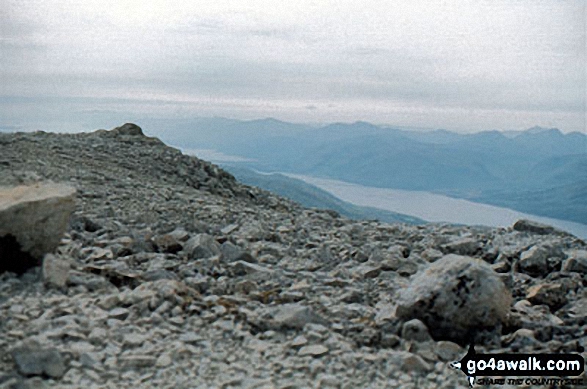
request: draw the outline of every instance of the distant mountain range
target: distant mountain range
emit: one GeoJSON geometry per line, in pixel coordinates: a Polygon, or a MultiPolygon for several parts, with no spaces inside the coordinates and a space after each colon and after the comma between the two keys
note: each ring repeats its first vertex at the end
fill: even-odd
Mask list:
{"type": "MultiPolygon", "coordinates": [[[[400,189],[429,191],[505,207],[533,214],[587,223],[587,135],[577,132],[565,134],[558,130],[536,127],[523,131],[487,131],[470,134],[460,134],[445,130],[425,131],[411,131],[379,126],[364,122],[331,124],[322,127],[282,122],[274,119],[247,121],[213,118],[172,122],[173,128],[158,134],[164,141],[186,148],[197,149],[214,149],[226,154],[240,156],[248,159],[241,165],[261,171],[277,171],[337,179],[368,186],[400,189]]],[[[165,128],[165,122],[149,124],[154,128],[165,128]]]]}

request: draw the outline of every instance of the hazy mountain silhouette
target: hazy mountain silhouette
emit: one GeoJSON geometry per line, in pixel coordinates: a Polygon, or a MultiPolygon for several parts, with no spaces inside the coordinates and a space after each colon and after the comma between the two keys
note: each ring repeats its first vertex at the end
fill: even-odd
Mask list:
{"type": "Polygon", "coordinates": [[[174,128],[164,140],[185,148],[208,148],[250,159],[245,165],[261,171],[279,171],[333,178],[369,186],[413,190],[426,190],[508,207],[524,212],[587,223],[587,187],[587,135],[579,133],[563,134],[560,130],[535,127],[525,131],[507,132],[487,131],[470,134],[459,134],[445,130],[425,131],[410,131],[378,126],[364,122],[330,124],[322,127],[288,123],[272,119],[245,121],[214,118],[188,121],[174,128]]]}

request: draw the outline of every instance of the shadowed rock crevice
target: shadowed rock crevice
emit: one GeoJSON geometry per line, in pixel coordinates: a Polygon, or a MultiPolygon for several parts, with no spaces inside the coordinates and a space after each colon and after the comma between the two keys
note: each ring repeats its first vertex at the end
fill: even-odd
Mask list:
{"type": "Polygon", "coordinates": [[[0,273],[7,272],[12,272],[20,275],[24,273],[32,267],[38,266],[42,263],[40,260],[34,258],[27,252],[22,251],[21,246],[13,235],[8,234],[4,236],[0,236],[0,273]]]}

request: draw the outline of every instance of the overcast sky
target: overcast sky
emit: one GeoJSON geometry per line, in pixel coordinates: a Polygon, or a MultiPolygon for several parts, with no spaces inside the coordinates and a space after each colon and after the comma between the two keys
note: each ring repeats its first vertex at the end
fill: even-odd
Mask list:
{"type": "Polygon", "coordinates": [[[172,1],[130,0],[97,1],[47,0],[0,0],[0,127],[23,126],[39,123],[82,122],[102,117],[120,121],[150,117],[183,118],[193,116],[219,116],[244,119],[270,117],[297,122],[368,121],[373,123],[470,131],[489,129],[523,129],[537,125],[569,131],[585,131],[586,71],[585,0],[462,0],[306,1],[172,1]]]}

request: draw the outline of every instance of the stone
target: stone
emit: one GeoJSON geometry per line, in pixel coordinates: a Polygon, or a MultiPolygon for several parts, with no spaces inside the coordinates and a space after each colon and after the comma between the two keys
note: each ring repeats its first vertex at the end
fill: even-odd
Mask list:
{"type": "Polygon", "coordinates": [[[70,262],[66,260],[59,258],[52,254],[46,254],[43,260],[42,269],[42,276],[45,283],[49,285],[61,288],[66,286],[69,278],[70,266],[70,262]]]}
{"type": "Polygon", "coordinates": [[[119,357],[118,361],[119,365],[122,369],[131,369],[149,367],[155,365],[157,359],[153,356],[147,355],[128,355],[119,357]]]}
{"type": "Polygon", "coordinates": [[[273,325],[276,329],[286,328],[297,329],[303,329],[305,325],[309,323],[326,324],[326,321],[321,317],[315,313],[309,307],[295,303],[285,304],[276,308],[272,313],[273,325]]]}
{"type": "Polygon", "coordinates": [[[402,329],[401,335],[404,340],[415,341],[422,342],[431,340],[430,335],[426,326],[423,322],[417,319],[413,319],[408,321],[403,324],[402,329]]]}
{"type": "Polygon", "coordinates": [[[508,326],[515,328],[525,328],[534,330],[547,327],[560,326],[564,324],[563,320],[551,313],[549,307],[544,305],[534,306],[527,300],[521,300],[516,302],[512,308],[507,321],[508,326]]]}
{"type": "Polygon", "coordinates": [[[256,263],[257,261],[253,256],[237,246],[228,241],[222,244],[220,248],[221,254],[221,261],[227,263],[231,263],[241,261],[252,263],[256,263]]]}
{"type": "Polygon", "coordinates": [[[205,234],[199,234],[194,237],[190,238],[183,246],[183,251],[188,255],[189,259],[194,260],[208,258],[221,253],[219,244],[216,241],[211,235],[205,234]]]}
{"type": "Polygon", "coordinates": [[[564,262],[562,267],[562,271],[569,272],[575,272],[583,274],[587,274],[587,250],[573,250],[564,262]]]}
{"type": "Polygon", "coordinates": [[[112,132],[116,134],[130,136],[144,136],[143,132],[141,128],[135,124],[131,123],[127,123],[121,126],[120,126],[113,129],[112,132]]]}
{"type": "Polygon", "coordinates": [[[26,376],[39,375],[45,375],[57,379],[62,377],[65,373],[66,369],[62,355],[56,348],[42,348],[39,343],[34,341],[30,341],[14,349],[11,353],[19,373],[26,376]]]}
{"type": "Polygon", "coordinates": [[[587,297],[584,297],[580,299],[571,304],[568,309],[568,313],[569,317],[581,320],[587,320],[587,297]]]}
{"type": "Polygon", "coordinates": [[[136,347],[140,346],[146,341],[149,339],[149,336],[145,334],[131,333],[124,335],[122,340],[123,346],[132,347],[136,347]]]}
{"type": "Polygon", "coordinates": [[[442,361],[450,362],[458,360],[464,356],[466,352],[466,350],[457,344],[453,342],[449,341],[440,341],[435,343],[435,352],[442,361]]]}
{"type": "Polygon", "coordinates": [[[481,245],[479,241],[475,239],[471,238],[464,238],[442,245],[441,247],[441,251],[446,254],[454,253],[459,255],[472,256],[476,254],[481,251],[481,245]]]}
{"type": "Polygon", "coordinates": [[[293,347],[298,347],[306,345],[308,342],[308,341],[305,336],[301,335],[299,335],[291,341],[290,345],[293,347]]]}
{"type": "Polygon", "coordinates": [[[535,305],[543,304],[548,305],[551,309],[555,310],[566,304],[567,300],[567,291],[560,283],[544,283],[542,284],[535,285],[529,288],[526,295],[526,299],[535,305]]]}
{"type": "Polygon", "coordinates": [[[172,234],[165,234],[163,235],[158,235],[153,238],[153,243],[155,244],[156,248],[159,252],[175,254],[183,249],[181,242],[172,234]]]}
{"type": "Polygon", "coordinates": [[[396,313],[398,317],[405,320],[418,319],[425,323],[433,337],[437,340],[452,340],[458,343],[467,342],[469,337],[480,328],[490,328],[503,322],[509,310],[512,298],[510,293],[499,277],[488,264],[476,259],[450,254],[431,264],[421,272],[415,275],[407,288],[401,292],[398,302],[396,313]]]}
{"type": "Polygon", "coordinates": [[[75,208],[75,188],[61,184],[37,184],[29,186],[22,186],[0,189],[0,272],[7,271],[22,273],[31,267],[40,264],[43,257],[46,253],[52,253],[58,246],[68,224],[70,216],[75,208]]]}
{"type": "Polygon", "coordinates": [[[93,328],[88,336],[88,340],[92,342],[93,343],[99,344],[104,342],[108,340],[108,333],[104,328],[98,327],[94,327],[96,328],[93,328]]]}
{"type": "Polygon", "coordinates": [[[329,352],[328,348],[322,345],[309,345],[301,348],[298,352],[298,356],[309,356],[318,357],[324,355],[329,352]]]}
{"type": "Polygon", "coordinates": [[[239,276],[256,273],[265,273],[269,274],[273,272],[271,269],[255,264],[240,260],[230,264],[230,268],[235,276],[239,276]]]}
{"type": "Polygon", "coordinates": [[[502,339],[502,343],[507,346],[513,346],[517,349],[522,349],[529,346],[533,346],[538,343],[535,337],[534,331],[522,328],[517,330],[513,333],[503,337],[502,339]]]}
{"type": "Polygon", "coordinates": [[[162,368],[162,367],[166,367],[172,364],[172,359],[169,353],[164,353],[159,356],[156,361],[156,366],[162,368]]]}
{"type": "Polygon", "coordinates": [[[357,278],[376,278],[381,272],[381,267],[377,266],[372,266],[368,265],[368,261],[367,263],[363,264],[360,265],[355,268],[355,273],[357,278]]]}
{"type": "Polygon", "coordinates": [[[393,361],[394,365],[398,366],[401,371],[406,371],[424,373],[432,371],[432,366],[428,363],[420,356],[409,352],[403,351],[399,351],[397,352],[393,352],[388,358],[388,360],[393,361]]]}
{"type": "Polygon", "coordinates": [[[109,312],[109,317],[114,319],[123,320],[127,318],[130,312],[128,309],[119,307],[115,308],[110,311],[109,312]]]}
{"type": "Polygon", "coordinates": [[[542,235],[552,234],[556,231],[555,228],[544,224],[524,219],[520,219],[514,223],[513,228],[516,231],[525,232],[529,232],[542,235]]]}
{"type": "Polygon", "coordinates": [[[548,272],[548,264],[549,252],[544,247],[538,246],[534,246],[520,254],[520,259],[518,264],[519,268],[519,271],[528,274],[532,276],[545,276],[548,272]]]}

